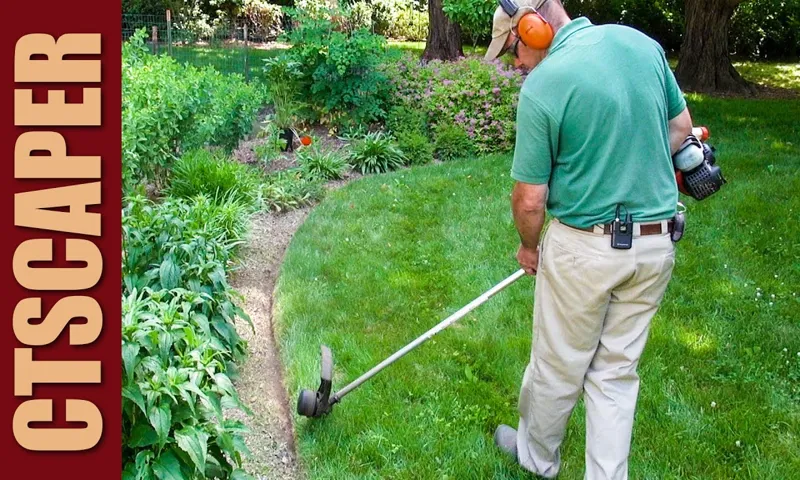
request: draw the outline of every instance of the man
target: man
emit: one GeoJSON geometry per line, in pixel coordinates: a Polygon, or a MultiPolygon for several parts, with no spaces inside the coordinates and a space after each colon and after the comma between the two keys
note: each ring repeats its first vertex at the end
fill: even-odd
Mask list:
{"type": "MultiPolygon", "coordinates": [[[[532,354],[520,387],[518,430],[502,424],[495,433],[495,442],[526,469],[545,478],[556,477],[560,468],[560,448],[571,413],[582,391],[586,407],[586,479],[626,479],[634,414],[639,388],[637,366],[648,335],[649,324],[662,299],[672,273],[675,252],[671,234],[678,193],[671,156],[691,132],[692,123],[685,101],[659,44],[632,28],[616,25],[595,26],[586,18],[570,19],[559,0],[532,0],[512,18],[500,7],[493,17],[493,40],[485,56],[490,60],[510,51],[517,66],[531,70],[521,89],[517,115],[517,136],[511,175],[516,181],[512,194],[512,211],[521,242],[516,258],[527,273],[535,276],[532,354]],[[541,50],[525,44],[516,28],[526,6],[536,10],[550,25],[555,35],[549,47],[541,50]],[[626,213],[631,215],[633,235],[627,248],[612,248],[611,225],[618,216],[624,225],[626,213]],[[546,208],[554,218],[540,243],[546,208]]],[[[625,232],[619,229],[615,246],[625,247],[625,232]]]]}

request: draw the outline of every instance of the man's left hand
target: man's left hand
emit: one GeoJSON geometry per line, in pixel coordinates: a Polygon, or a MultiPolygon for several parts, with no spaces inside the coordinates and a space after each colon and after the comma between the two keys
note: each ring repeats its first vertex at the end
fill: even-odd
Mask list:
{"type": "Polygon", "coordinates": [[[517,255],[517,259],[520,265],[528,275],[536,275],[538,266],[539,256],[539,251],[538,247],[534,249],[529,249],[522,245],[520,245],[517,255]]]}

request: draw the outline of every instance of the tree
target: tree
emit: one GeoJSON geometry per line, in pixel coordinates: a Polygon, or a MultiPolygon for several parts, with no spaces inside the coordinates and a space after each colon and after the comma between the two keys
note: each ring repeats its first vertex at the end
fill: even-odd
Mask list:
{"type": "Polygon", "coordinates": [[[425,49],[422,56],[422,61],[427,61],[435,59],[446,60],[454,60],[463,55],[461,36],[461,31],[459,25],[449,20],[443,12],[442,0],[428,0],[429,21],[428,34],[425,49]]]}
{"type": "Polygon", "coordinates": [[[746,94],[755,94],[756,87],[742,78],[732,65],[729,54],[728,38],[730,21],[735,9],[744,0],[685,0],[685,33],[676,71],[676,77],[682,88],[688,91],[705,92],[724,92],[746,94]]]}

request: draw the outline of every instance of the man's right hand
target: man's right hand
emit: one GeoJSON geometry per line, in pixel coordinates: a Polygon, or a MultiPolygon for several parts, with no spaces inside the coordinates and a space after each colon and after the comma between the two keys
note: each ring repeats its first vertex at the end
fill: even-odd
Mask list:
{"type": "Polygon", "coordinates": [[[520,265],[528,275],[536,275],[538,267],[539,257],[539,251],[538,247],[534,249],[529,249],[522,245],[520,245],[517,255],[517,259],[520,265]]]}

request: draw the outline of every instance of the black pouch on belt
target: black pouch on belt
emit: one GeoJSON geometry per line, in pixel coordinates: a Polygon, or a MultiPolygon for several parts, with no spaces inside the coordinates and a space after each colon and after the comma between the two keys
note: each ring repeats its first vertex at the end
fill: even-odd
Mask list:
{"type": "Polygon", "coordinates": [[[630,215],[627,210],[624,219],[624,221],[620,219],[620,205],[617,205],[615,216],[615,218],[612,224],[611,235],[611,247],[617,249],[630,249],[632,245],[633,231],[633,223],[630,215]]]}

